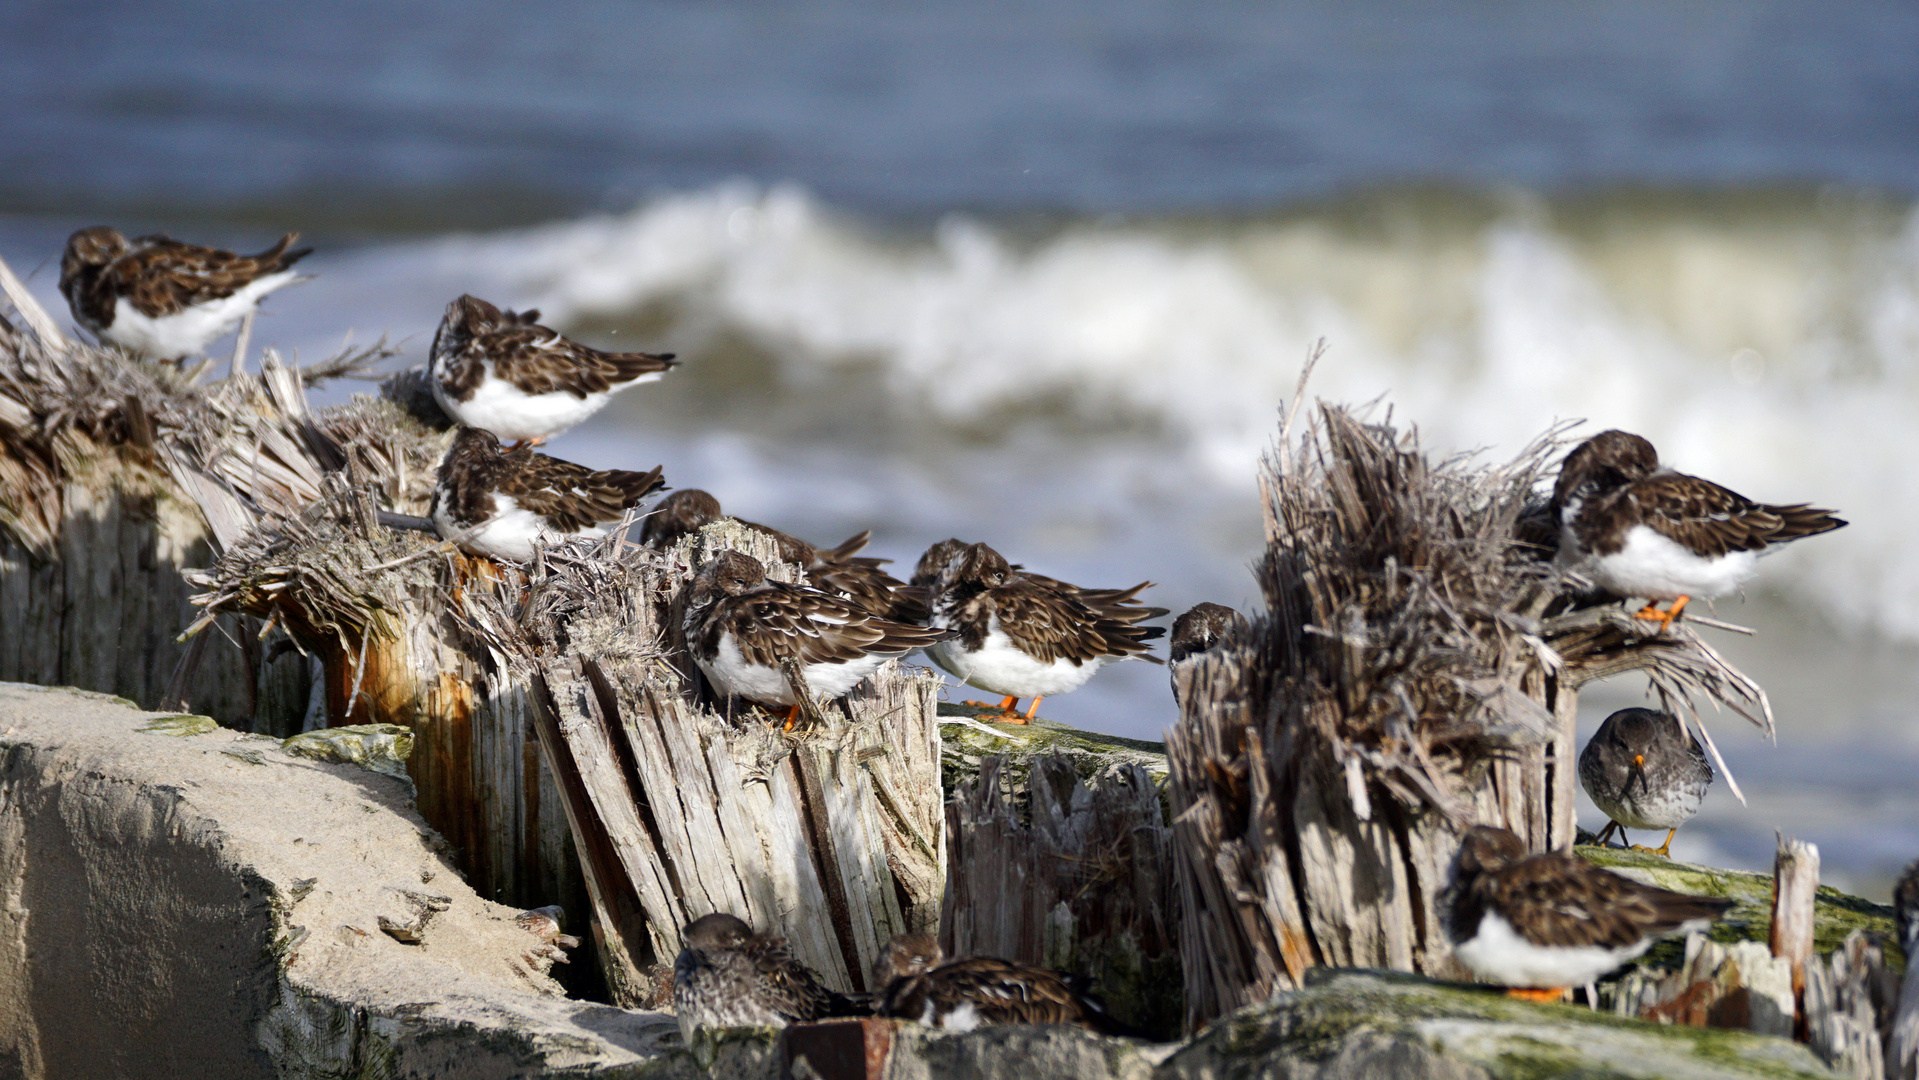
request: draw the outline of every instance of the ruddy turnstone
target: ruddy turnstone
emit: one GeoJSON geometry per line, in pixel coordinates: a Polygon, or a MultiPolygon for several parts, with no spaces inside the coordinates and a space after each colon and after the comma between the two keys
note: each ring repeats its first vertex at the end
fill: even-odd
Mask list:
{"type": "Polygon", "coordinates": [[[802,693],[814,701],[841,697],[887,661],[948,639],[951,631],[895,622],[870,613],[847,598],[808,586],[769,580],[760,561],[732,550],[720,552],[703,566],[690,589],[683,624],[687,646],[698,667],[720,694],[789,707],[784,722],[791,730],[802,710],[802,693]],[[788,669],[805,687],[796,689],[788,669]]]}
{"type": "MultiPolygon", "coordinates": [[[[781,559],[801,567],[814,587],[847,597],[869,613],[903,622],[924,622],[924,604],[914,596],[902,596],[897,593],[905,584],[881,569],[890,560],[858,556],[871,539],[871,530],[861,531],[834,548],[820,548],[767,525],[736,518],[740,525],[770,538],[778,545],[781,559]]],[[[717,498],[700,489],[682,489],[662,500],[642,525],[641,542],[660,549],[668,548],[683,537],[725,517],[717,498]]]]}
{"type": "Polygon", "coordinates": [[[673,1001],[682,1035],[689,1043],[697,1027],[782,1026],[840,1016],[866,1015],[871,1011],[821,984],[817,974],[793,957],[784,938],[756,933],[742,920],[729,914],[709,914],[690,923],[682,933],[682,947],[674,966],[673,1001]]]}
{"type": "Polygon", "coordinates": [[[578,537],[600,537],[629,510],[648,495],[664,487],[660,467],[642,473],[622,470],[597,471],[524,448],[504,449],[490,432],[470,427],[460,429],[441,464],[430,506],[430,516],[442,539],[456,539],[467,552],[494,558],[523,561],[532,559],[536,543],[550,546],[578,537]]]}
{"type": "Polygon", "coordinates": [[[70,237],[63,256],[59,286],[76,320],[103,341],[161,360],[176,360],[201,353],[209,344],[233,329],[271,292],[301,279],[291,267],[313,249],[288,250],[299,234],[287,233],[275,246],[252,256],[179,242],[159,234],[129,240],[107,225],[80,230],[70,237]]]}
{"type": "Polygon", "coordinates": [[[1174,622],[1169,647],[1169,659],[1176,663],[1210,649],[1229,633],[1247,625],[1244,615],[1233,609],[1216,603],[1201,602],[1179,616],[1174,622]]]}
{"type": "Polygon", "coordinates": [[[990,957],[970,957],[947,961],[931,934],[897,935],[874,964],[875,1007],[879,1014],[955,1031],[968,1031],[984,1024],[1078,1024],[1106,1034],[1137,1034],[1111,1017],[1100,1002],[1076,990],[1065,978],[1048,969],[990,957]]]}
{"type": "Polygon", "coordinates": [[[1714,775],[1702,748],[1672,713],[1631,707],[1611,714],[1603,723],[1578,758],[1579,779],[1587,794],[1610,821],[1596,842],[1602,845],[1615,828],[1624,842],[1626,829],[1669,828],[1668,836],[1659,849],[1639,848],[1666,857],[1677,828],[1696,815],[1714,775]]]}
{"type": "Polygon", "coordinates": [[[1806,504],[1776,505],[1756,503],[1714,483],[1663,468],[1650,441],[1626,432],[1610,429],[1575,447],[1562,464],[1550,505],[1560,529],[1559,562],[1616,595],[1650,600],[1636,616],[1659,623],[1662,632],[1694,595],[1715,598],[1735,591],[1756,572],[1757,557],[1783,543],[1839,528],[1847,522],[1806,504]],[[1668,611],[1658,610],[1658,600],[1673,601],[1668,611]]]}
{"type": "Polygon", "coordinates": [[[932,585],[930,626],[956,630],[958,635],[926,650],[934,662],[967,684],[1005,696],[999,704],[1001,721],[1025,723],[1033,717],[1042,698],[1075,690],[1107,663],[1132,658],[1161,662],[1148,654],[1145,642],[1163,634],[1164,628],[1137,626],[1137,622],[1167,614],[1166,609],[1146,607],[1133,599],[1152,583],[1146,581],[1127,590],[1087,590],[1017,569],[991,548],[981,542],[957,549],[944,560],[932,585]],[[1022,696],[1035,699],[1023,716],[1015,707],[1022,696]]]}
{"type": "Polygon", "coordinates": [[[1704,928],[1733,905],[1732,900],[1687,895],[1636,882],[1561,851],[1529,855],[1517,835],[1503,828],[1477,825],[1466,834],[1455,861],[1453,879],[1441,903],[1455,956],[1479,977],[1507,987],[1512,996],[1556,1002],[1567,987],[1586,984],[1646,951],[1657,938],[1704,928]]]}
{"type": "Polygon", "coordinates": [[[432,343],[430,367],[432,391],[441,408],[459,423],[492,431],[503,440],[536,444],[580,423],[605,406],[619,390],[657,379],[677,363],[672,354],[608,353],[579,344],[538,323],[539,311],[510,312],[468,294],[450,302],[432,343]]]}

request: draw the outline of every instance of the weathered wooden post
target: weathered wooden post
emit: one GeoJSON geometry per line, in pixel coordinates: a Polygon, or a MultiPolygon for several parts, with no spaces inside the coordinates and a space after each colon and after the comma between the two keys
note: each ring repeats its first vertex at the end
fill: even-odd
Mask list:
{"type": "Polygon", "coordinates": [[[1683,705],[1689,691],[1713,696],[1769,730],[1770,716],[1758,687],[1729,667],[1682,623],[1653,638],[1614,606],[1572,610],[1548,551],[1529,543],[1552,443],[1544,439],[1506,466],[1489,470],[1429,461],[1410,438],[1324,405],[1304,432],[1288,423],[1264,468],[1267,550],[1258,570],[1267,611],[1214,649],[1178,666],[1182,715],[1168,742],[1176,841],[1186,913],[1183,940],[1189,1026],[1291,987],[1314,965],[1373,966],[1460,977],[1437,914],[1461,824],[1486,821],[1514,829],[1534,850],[1569,847],[1573,839],[1576,692],[1581,683],[1623,670],[1644,670],[1663,699],[1683,705]]]}
{"type": "Polygon", "coordinates": [[[826,728],[786,735],[745,703],[711,702],[684,653],[679,621],[683,591],[706,559],[728,547],[758,557],[777,580],[796,580],[798,569],[780,562],[770,539],[729,522],[717,522],[664,555],[613,538],[587,559],[572,551],[548,552],[521,594],[472,595],[467,609],[530,686],[541,743],[562,774],[560,796],[574,825],[618,1002],[644,1003],[679,950],[679,929],[700,915],[723,910],[791,938],[796,954],[841,990],[862,990],[873,959],[892,934],[932,929],[937,923],[945,855],[940,802],[936,677],[891,663],[825,714],[826,728]]]}
{"type": "Polygon", "coordinates": [[[286,639],[242,618],[227,618],[215,635],[183,642],[177,636],[195,616],[182,570],[210,562],[218,541],[193,496],[181,487],[169,456],[172,446],[215,437],[235,404],[259,385],[251,380],[200,388],[172,368],[64,338],[46,313],[0,263],[0,282],[19,325],[0,333],[0,626],[0,680],[70,685],[129,698],[150,709],[189,709],[237,726],[293,733],[306,711],[310,673],[302,658],[279,659],[274,650],[286,639]],[[221,634],[241,647],[209,646],[221,634]]]}
{"type": "Polygon", "coordinates": [[[1001,775],[1006,758],[986,758],[977,776],[961,783],[948,802],[949,878],[939,938],[949,954],[998,956],[1087,976],[1093,990],[1119,1020],[1163,1038],[1174,1038],[1183,1019],[1178,946],[1179,907],[1170,833],[1156,777],[1138,764],[1114,764],[1082,777],[1085,756],[1047,755],[1029,759],[1029,777],[1011,794],[1001,775]]]}

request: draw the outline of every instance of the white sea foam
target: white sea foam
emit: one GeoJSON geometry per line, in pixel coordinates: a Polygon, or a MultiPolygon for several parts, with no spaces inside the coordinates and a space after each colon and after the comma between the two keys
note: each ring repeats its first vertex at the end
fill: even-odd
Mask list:
{"type": "MultiPolygon", "coordinates": [[[[1071,562],[1115,541],[1147,503],[1161,521],[1243,504],[1236,537],[1254,521],[1249,479],[1314,339],[1331,347],[1311,390],[1333,401],[1384,399],[1436,449],[1509,453],[1559,417],[1642,432],[1677,468],[1718,479],[1757,499],[1836,506],[1854,524],[1765,561],[1755,589],[1780,588],[1844,626],[1919,642],[1919,479],[1919,217],[1905,210],[1749,201],[1712,216],[1616,198],[1584,211],[1522,199],[1432,198],[1291,210],[1283,216],[1153,222],[1072,221],[1034,230],[956,215],[921,231],[888,230],[838,213],[797,189],[736,185],[659,198],[635,210],[505,233],[315,254],[316,280],[256,332],[256,341],[304,341],[309,356],[335,340],[345,321],[411,336],[417,357],[446,298],[466,289],[513,306],[539,305],[550,322],[607,324],[665,304],[670,323],[642,344],[677,348],[688,362],[672,380],[697,380],[715,341],[747,341],[772,361],[787,403],[813,393],[814,452],[802,485],[791,447],[743,451],[764,434],[700,433],[701,460],[762,501],[747,511],[799,513],[825,489],[844,508],[903,515],[906,533],[949,527],[914,485],[991,488],[957,518],[1036,507],[1071,562]],[[874,381],[918,438],[977,448],[983,426],[1002,453],[966,454],[967,469],[880,479],[868,444],[830,464],[833,439],[872,418],[873,398],[852,396],[836,415],[847,378],[874,381]],[[1003,410],[1040,401],[1049,412],[1037,424],[991,429],[1003,410]]],[[[1178,581],[1177,569],[1148,565],[1133,573],[1178,581]]],[[[611,415],[587,427],[609,440],[611,415]]],[[[1202,526],[1171,543],[1199,543],[1202,526]]]]}
{"type": "Polygon", "coordinates": [[[558,320],[613,317],[664,300],[680,305],[682,323],[743,333],[770,353],[794,386],[839,369],[875,367],[896,402],[938,424],[970,425],[1021,401],[1059,400],[1094,426],[1118,419],[1155,424],[1185,476],[1241,492],[1311,341],[1324,336],[1332,347],[1312,389],[1329,399],[1355,401],[1382,395],[1437,448],[1513,450],[1556,418],[1576,417],[1646,433],[1676,467],[1719,479],[1756,498],[1838,506],[1854,525],[1769,561],[1762,575],[1845,624],[1919,640],[1919,567],[1905,538],[1919,533],[1919,325],[1919,216],[1753,212],[1726,225],[1660,214],[1622,226],[1565,229],[1523,201],[1478,223],[1461,214],[1407,237],[1341,226],[1318,215],[1189,224],[1068,223],[1037,239],[957,215],[920,238],[900,238],[845,219],[798,190],[735,186],[661,199],[635,211],[440,246],[445,271],[492,275],[511,302],[537,304],[558,320]]]}

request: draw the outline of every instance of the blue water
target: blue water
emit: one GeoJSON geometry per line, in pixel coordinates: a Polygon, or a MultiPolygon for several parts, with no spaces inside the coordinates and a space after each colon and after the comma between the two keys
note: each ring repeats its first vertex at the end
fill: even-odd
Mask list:
{"type": "Polygon", "coordinates": [[[1404,180],[1538,187],[1832,182],[1910,193],[1919,183],[1919,9],[1910,3],[1674,2],[1400,3],[1160,3],[1054,0],[1020,3],[514,3],[85,4],[16,1],[0,7],[0,209],[151,208],[162,216],[223,214],[259,203],[365,226],[392,225],[395,199],[429,222],[538,216],[735,179],[798,182],[835,205],[908,213],[954,209],[1156,212],[1245,207],[1404,180]]]}

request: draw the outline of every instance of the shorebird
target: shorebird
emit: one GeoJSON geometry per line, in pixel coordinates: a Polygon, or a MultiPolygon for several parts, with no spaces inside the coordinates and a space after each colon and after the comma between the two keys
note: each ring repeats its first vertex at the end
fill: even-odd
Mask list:
{"type": "Polygon", "coordinates": [[[536,544],[551,546],[577,537],[601,537],[643,498],[664,488],[661,467],[644,472],[617,470],[597,471],[525,448],[503,449],[491,432],[469,427],[460,429],[440,466],[429,515],[442,539],[456,539],[470,553],[500,559],[531,560],[536,544]]]}
{"type": "MultiPolygon", "coordinates": [[[[861,531],[834,548],[820,548],[767,525],[736,518],[740,525],[773,539],[778,546],[781,560],[801,566],[809,582],[821,590],[845,596],[871,614],[909,623],[924,622],[924,604],[915,597],[896,593],[906,585],[881,569],[890,560],[858,556],[871,539],[871,530],[861,531]]],[[[701,489],[680,489],[661,501],[646,518],[640,536],[641,542],[663,550],[677,543],[679,539],[725,517],[717,498],[701,489]]]]}
{"type": "Polygon", "coordinates": [[[875,1010],[883,1016],[905,1019],[948,1030],[967,1031],[984,1024],[1077,1024],[1106,1034],[1132,1035],[1138,1034],[1111,1017],[1101,1003],[1076,989],[1052,970],[991,957],[971,957],[947,960],[931,934],[912,934],[896,936],[874,964],[875,1010]]]}
{"type": "Polygon", "coordinates": [[[1213,602],[1201,602],[1175,619],[1169,646],[1169,658],[1174,664],[1211,649],[1227,634],[1245,627],[1248,623],[1243,614],[1231,608],[1213,602]]]}
{"type": "Polygon", "coordinates": [[[1734,905],[1732,900],[1687,895],[1639,883],[1560,851],[1529,855],[1517,835],[1500,827],[1476,826],[1466,834],[1455,860],[1452,883],[1440,902],[1456,958],[1480,977],[1507,987],[1509,995],[1540,1001],[1558,1001],[1569,986],[1584,985],[1645,952],[1658,938],[1704,928],[1734,905]]]}
{"type": "Polygon", "coordinates": [[[432,391],[441,408],[458,423],[489,430],[503,440],[538,444],[596,414],[621,389],[656,380],[677,363],[671,353],[609,353],[581,345],[538,323],[539,311],[511,312],[468,294],[450,302],[432,343],[430,369],[432,391]]]}
{"type": "Polygon", "coordinates": [[[1774,505],[1757,503],[1710,481],[1663,468],[1650,441],[1625,431],[1609,430],[1587,440],[1565,457],[1550,506],[1560,530],[1559,563],[1616,595],[1649,600],[1635,616],[1658,623],[1663,632],[1695,595],[1715,598],[1733,592],[1755,574],[1757,557],[1789,541],[1843,527],[1847,522],[1806,504],[1774,505]],[[1660,600],[1672,601],[1667,611],[1657,608],[1660,600]]]}
{"type": "Polygon", "coordinates": [[[1646,829],[1669,828],[1667,839],[1658,849],[1634,847],[1666,857],[1677,828],[1696,815],[1714,775],[1701,746],[1671,713],[1639,708],[1616,711],[1605,720],[1579,756],[1578,767],[1582,787],[1610,821],[1596,841],[1601,846],[1616,828],[1624,843],[1626,828],[1646,829]]]}
{"type": "Polygon", "coordinates": [[[682,933],[682,947],[674,966],[673,1000],[683,1038],[691,1042],[695,1029],[703,1027],[769,1026],[778,1027],[832,1017],[866,1015],[871,1011],[823,985],[816,973],[793,957],[784,938],[755,933],[745,921],[728,914],[709,914],[690,923],[682,933]]]}
{"type": "Polygon", "coordinates": [[[768,580],[762,563],[737,551],[722,551],[703,566],[689,590],[683,625],[688,651],[717,692],[766,704],[788,706],[784,726],[791,731],[801,714],[804,700],[838,699],[889,660],[952,637],[951,631],[896,622],[870,613],[844,597],[808,586],[768,580]]]}
{"type": "Polygon", "coordinates": [[[112,227],[97,226],[72,233],[63,256],[59,286],[76,321],[104,341],[159,360],[178,360],[201,353],[212,342],[237,327],[266,295],[302,279],[291,267],[313,249],[288,250],[299,234],[288,232],[273,247],[253,256],[179,242],[162,235],[143,236],[130,241],[112,227]]]}
{"type": "MultiPolygon", "coordinates": [[[[1140,621],[1165,615],[1167,609],[1146,607],[1134,598],[1152,583],[1146,581],[1126,590],[1088,590],[1018,569],[987,545],[946,541],[946,556],[930,589],[930,625],[957,631],[956,636],[928,649],[927,654],[944,669],[970,686],[1003,695],[996,720],[1021,724],[1032,720],[1043,697],[1069,692],[1084,684],[1100,667],[1119,660],[1135,658],[1158,663],[1143,643],[1165,633],[1163,628],[1136,626],[1140,621]],[[1019,698],[1034,699],[1023,716],[1016,708],[1019,698]]],[[[991,708],[986,702],[965,702],[991,708]]]]}

